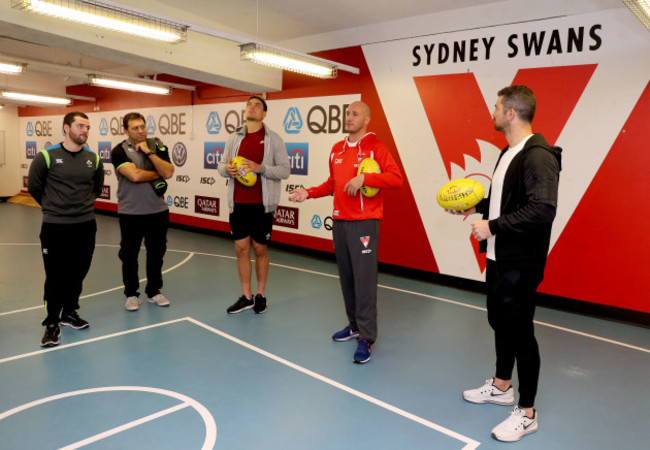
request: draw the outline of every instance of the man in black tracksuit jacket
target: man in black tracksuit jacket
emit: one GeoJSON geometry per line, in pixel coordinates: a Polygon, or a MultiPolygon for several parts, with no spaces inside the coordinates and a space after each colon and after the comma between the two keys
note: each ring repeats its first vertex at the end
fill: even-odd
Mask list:
{"type": "Polygon", "coordinates": [[[487,269],[486,276],[488,321],[494,331],[496,352],[496,374],[481,387],[463,392],[464,400],[475,403],[514,404],[514,391],[510,381],[516,362],[519,381],[519,401],[511,416],[492,430],[493,438],[504,441],[516,441],[538,429],[537,414],[534,407],[540,368],[540,357],[533,324],[536,291],[543,278],[550,242],[552,223],[556,214],[559,178],[561,167],[561,149],[549,145],[541,134],[532,134],[532,122],[536,107],[536,99],[531,90],[524,86],[512,86],[501,89],[493,115],[496,130],[504,132],[509,145],[500,154],[493,177],[488,198],[484,199],[474,208],[456,214],[483,213],[483,219],[472,223],[472,234],[480,243],[481,252],[487,252],[487,269]]]}
{"type": "Polygon", "coordinates": [[[64,117],[63,126],[65,137],[64,141],[39,152],[29,168],[28,191],[43,208],[43,221],[40,236],[45,272],[44,300],[48,316],[41,322],[47,328],[40,344],[45,347],[58,345],[60,336],[59,323],[77,329],[86,328],[90,325],[77,314],[83,281],[90,267],[95,246],[96,223],[94,213],[94,200],[101,195],[104,179],[103,165],[98,155],[85,147],[90,127],[88,117],[82,112],[71,112],[64,117]]]}

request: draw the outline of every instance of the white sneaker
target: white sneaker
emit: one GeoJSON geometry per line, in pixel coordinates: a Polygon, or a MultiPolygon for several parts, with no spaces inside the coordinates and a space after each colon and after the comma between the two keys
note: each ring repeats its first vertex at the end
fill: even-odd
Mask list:
{"type": "Polygon", "coordinates": [[[528,434],[535,433],[538,429],[538,414],[536,410],[534,413],[534,418],[528,418],[525,413],[526,412],[517,405],[507,419],[493,429],[491,434],[493,438],[499,440],[499,441],[510,442],[518,441],[528,434]]]}
{"type": "Polygon", "coordinates": [[[467,390],[463,392],[463,397],[466,401],[479,404],[488,403],[492,403],[500,405],[510,405],[514,404],[514,390],[512,384],[506,391],[502,391],[493,385],[494,378],[486,380],[485,384],[477,389],[467,390]]]}
{"type": "Polygon", "coordinates": [[[127,297],[125,306],[128,311],[137,311],[139,308],[140,301],[138,297],[136,296],[130,296],[132,297],[127,297]]]}
{"type": "Polygon", "coordinates": [[[151,298],[148,298],[148,302],[153,303],[154,303],[159,306],[168,306],[170,305],[170,301],[161,294],[158,294],[151,298]]]}

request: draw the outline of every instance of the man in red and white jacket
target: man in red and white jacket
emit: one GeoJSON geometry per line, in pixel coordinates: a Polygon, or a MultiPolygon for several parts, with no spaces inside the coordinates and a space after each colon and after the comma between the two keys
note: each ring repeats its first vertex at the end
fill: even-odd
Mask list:
{"type": "Polygon", "coordinates": [[[399,188],[402,184],[402,175],[387,147],[372,133],[366,132],[370,119],[370,109],[364,102],[357,101],[348,106],[346,113],[346,128],[349,133],[348,137],[333,146],[329,159],[330,176],[322,185],[305,189],[296,189],[290,192],[289,201],[301,202],[309,198],[316,198],[333,195],[334,210],[332,215],[334,220],[333,238],[342,291],[349,323],[344,329],[335,333],[332,338],[339,342],[357,338],[358,346],[353,359],[354,363],[367,363],[371,357],[371,347],[377,337],[377,289],[379,220],[383,217],[382,191],[373,197],[367,197],[361,194],[361,186],[376,188],[399,188]],[[373,158],[379,165],[382,173],[367,173],[357,175],[360,162],[367,158],[373,158]]]}

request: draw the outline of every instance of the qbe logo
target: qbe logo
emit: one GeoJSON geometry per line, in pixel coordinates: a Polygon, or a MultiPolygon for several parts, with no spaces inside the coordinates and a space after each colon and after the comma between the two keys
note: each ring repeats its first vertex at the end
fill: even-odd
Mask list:
{"type": "Polygon", "coordinates": [[[111,187],[108,185],[103,185],[102,190],[102,192],[99,198],[102,199],[110,200],[111,196],[111,187]]]}
{"type": "Polygon", "coordinates": [[[303,121],[299,111],[297,107],[292,107],[288,109],[288,110],[283,122],[284,129],[287,134],[298,134],[301,130],[303,126],[303,121]]]}
{"type": "Polygon", "coordinates": [[[102,118],[99,125],[99,131],[101,136],[105,136],[108,135],[109,131],[109,127],[108,122],[106,118],[102,118]]]}
{"type": "Polygon", "coordinates": [[[202,196],[195,196],[195,213],[210,215],[215,216],[219,216],[219,212],[220,202],[219,198],[208,197],[202,196]]]}
{"type": "Polygon", "coordinates": [[[286,207],[282,206],[278,206],[275,212],[273,222],[274,225],[279,226],[296,229],[298,229],[299,221],[299,212],[298,208],[286,207]]]}
{"type": "Polygon", "coordinates": [[[206,122],[206,129],[209,134],[219,134],[222,127],[222,123],[219,114],[215,111],[211,111],[206,122]]]}
{"type": "Polygon", "coordinates": [[[321,218],[319,215],[315,214],[312,218],[311,220],[311,224],[312,228],[316,229],[320,229],[322,227],[323,223],[321,218]]]}
{"type": "Polygon", "coordinates": [[[290,159],[291,175],[308,175],[309,143],[287,143],[285,145],[290,159]]]}
{"type": "Polygon", "coordinates": [[[220,162],[223,155],[225,146],[225,142],[204,142],[204,169],[217,169],[218,163],[220,162]]]}
{"type": "Polygon", "coordinates": [[[172,206],[182,209],[187,209],[189,208],[188,201],[188,197],[180,196],[173,196],[169,195],[166,199],[166,204],[171,207],[172,206]]]}
{"type": "Polygon", "coordinates": [[[172,150],[172,158],[175,166],[180,167],[186,163],[187,159],[187,150],[185,146],[182,142],[177,142],[174,146],[172,150]]]}
{"type": "Polygon", "coordinates": [[[37,151],[37,145],[36,141],[26,141],[26,158],[29,159],[33,159],[36,157],[37,151]]]}
{"type": "Polygon", "coordinates": [[[146,120],[146,124],[147,134],[149,136],[153,135],[156,133],[157,127],[155,119],[153,115],[148,115],[146,120]]]}
{"type": "Polygon", "coordinates": [[[26,135],[30,137],[34,135],[34,127],[32,122],[30,121],[28,121],[26,127],[26,135]]]}
{"type": "Polygon", "coordinates": [[[111,142],[107,141],[99,141],[98,144],[98,153],[103,163],[111,163],[111,148],[112,150],[111,142]]]}

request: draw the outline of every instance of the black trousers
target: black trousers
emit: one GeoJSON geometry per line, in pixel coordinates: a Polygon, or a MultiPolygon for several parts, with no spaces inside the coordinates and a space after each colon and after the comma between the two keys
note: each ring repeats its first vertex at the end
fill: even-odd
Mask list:
{"type": "Polygon", "coordinates": [[[122,262],[122,275],[125,288],[123,293],[128,297],[139,296],[138,256],[143,239],[146,250],[146,270],[147,282],[145,290],[146,294],[150,298],[160,293],[163,285],[162,272],[163,258],[166,252],[167,240],[166,236],[169,224],[169,211],[164,211],[159,213],[147,215],[133,215],[119,214],[119,220],[121,235],[119,257],[122,262]]]}
{"type": "Polygon", "coordinates": [[[543,278],[544,265],[506,270],[498,270],[495,261],[488,260],[486,277],[488,293],[487,298],[487,307],[489,324],[494,331],[496,354],[496,378],[510,380],[516,362],[519,380],[520,407],[533,407],[537,391],[540,368],[540,356],[538,344],[535,337],[533,320],[536,304],[536,290],[543,278]]]}
{"type": "Polygon", "coordinates": [[[41,323],[45,325],[56,324],[60,323],[61,313],[65,315],[79,309],[79,297],[82,291],[83,281],[89,270],[94,252],[97,226],[94,219],[86,222],[70,224],[43,223],[40,235],[42,253],[46,278],[44,286],[44,300],[48,317],[41,323]]]}
{"type": "Polygon", "coordinates": [[[333,233],[334,248],[345,306],[350,328],[359,331],[361,339],[365,339],[373,344],[377,337],[377,292],[378,270],[378,256],[379,220],[370,219],[357,221],[334,220],[333,233]]]}

